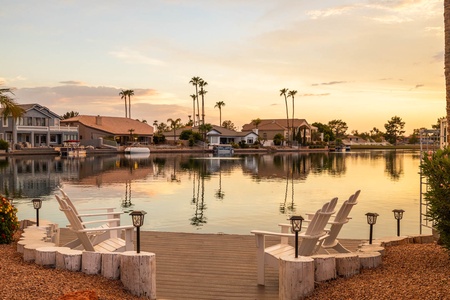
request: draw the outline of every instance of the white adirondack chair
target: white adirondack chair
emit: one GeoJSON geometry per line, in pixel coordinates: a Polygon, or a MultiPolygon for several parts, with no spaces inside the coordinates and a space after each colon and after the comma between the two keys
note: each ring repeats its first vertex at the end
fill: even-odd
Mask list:
{"type": "MultiPolygon", "coordinates": [[[[92,225],[97,224],[101,224],[94,227],[95,229],[102,228],[107,228],[116,227],[120,226],[120,216],[123,212],[114,211],[114,208],[110,207],[92,208],[81,210],[79,211],[86,211],[90,213],[81,214],[67,194],[65,193],[63,189],[59,187],[61,194],[61,198],[65,200],[65,202],[72,210],[78,217],[84,228],[87,228],[92,225]],[[100,217],[106,217],[106,219],[96,219],[92,220],[92,218],[97,218],[100,217]],[[83,219],[91,219],[91,221],[86,221],[83,219]]],[[[95,234],[92,234],[91,239],[94,244],[96,244],[108,239],[113,238],[119,237],[120,233],[120,230],[112,231],[114,230],[107,230],[103,231],[100,231],[95,234]]],[[[74,248],[80,245],[80,239],[76,239],[63,246],[74,248]]]]}
{"type": "MultiPolygon", "coordinates": [[[[255,235],[257,250],[257,263],[258,275],[257,281],[259,285],[265,285],[265,264],[277,269],[278,269],[280,258],[287,255],[294,256],[295,254],[295,248],[288,243],[288,238],[294,236],[294,234],[288,232],[288,227],[282,226],[282,233],[254,230],[250,232],[255,235]],[[275,236],[280,237],[280,243],[272,246],[266,247],[265,242],[265,236],[275,236]]],[[[320,239],[324,239],[327,235],[325,227],[330,217],[335,211],[334,211],[338,198],[334,198],[329,202],[325,203],[322,208],[317,211],[312,218],[310,224],[306,230],[306,231],[299,234],[301,241],[298,248],[298,256],[310,256],[315,253],[320,239]]]]}
{"type": "MultiPolygon", "coordinates": [[[[351,210],[356,203],[360,193],[360,190],[357,190],[354,194],[350,196],[348,200],[344,201],[342,205],[336,215],[331,216],[332,221],[328,221],[327,225],[332,225],[324,230],[327,231],[327,236],[319,240],[316,250],[318,251],[323,250],[327,253],[330,253],[329,250],[332,249],[339,253],[350,253],[351,251],[346,248],[339,242],[337,238],[344,224],[348,223],[351,218],[349,216],[351,210]]],[[[306,213],[306,219],[302,222],[311,222],[315,214],[311,213],[306,213]]],[[[290,224],[279,224],[282,228],[281,232],[287,232],[291,226],[290,224]]]]}
{"type": "Polygon", "coordinates": [[[334,218],[329,224],[331,224],[327,237],[321,241],[321,248],[328,252],[328,249],[333,249],[340,253],[350,253],[351,251],[346,248],[341,244],[337,238],[344,224],[348,223],[351,218],[349,216],[351,209],[352,211],[353,206],[357,204],[357,199],[360,193],[360,189],[350,196],[348,200],[344,201],[344,202],[338,212],[334,218]]]}
{"type": "Polygon", "coordinates": [[[87,251],[110,252],[117,252],[130,251],[134,249],[133,238],[134,226],[120,226],[112,227],[104,226],[97,228],[86,228],[80,220],[80,216],[76,214],[70,205],[65,201],[67,200],[60,198],[57,194],[55,196],[60,206],[60,210],[64,212],[70,224],[69,229],[77,235],[77,240],[70,243],[77,246],[78,249],[83,249],[87,251]],[[117,235],[112,237],[105,234],[107,232],[114,232],[121,231],[125,230],[125,241],[117,235]],[[99,233],[102,238],[98,239],[99,233]]]}

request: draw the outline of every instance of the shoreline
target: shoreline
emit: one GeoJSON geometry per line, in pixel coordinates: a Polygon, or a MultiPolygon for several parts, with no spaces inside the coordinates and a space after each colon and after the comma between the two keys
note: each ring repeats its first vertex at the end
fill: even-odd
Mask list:
{"type": "MultiPolygon", "coordinates": [[[[235,154],[255,154],[278,153],[324,153],[335,152],[330,150],[327,148],[314,148],[310,149],[309,147],[298,148],[278,147],[280,148],[272,147],[266,148],[233,149],[235,154]]],[[[150,153],[193,153],[197,154],[205,153],[209,154],[213,152],[212,150],[196,147],[180,147],[165,145],[167,146],[149,146],[150,153]]],[[[52,148],[40,148],[39,147],[21,150],[14,150],[11,152],[0,152],[0,157],[39,155],[50,155],[59,156],[60,152],[52,148]]],[[[404,145],[392,146],[370,145],[352,145],[352,150],[420,150],[420,145],[404,145]]],[[[94,149],[92,150],[87,150],[87,156],[111,154],[123,154],[125,153],[123,149],[114,150],[110,149],[94,149]]],[[[338,153],[344,153],[347,151],[337,152],[338,153]]]]}

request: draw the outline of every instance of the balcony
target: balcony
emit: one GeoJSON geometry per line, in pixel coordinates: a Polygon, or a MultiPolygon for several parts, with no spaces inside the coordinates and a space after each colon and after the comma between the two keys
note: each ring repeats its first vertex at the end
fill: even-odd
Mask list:
{"type": "Polygon", "coordinates": [[[64,132],[78,132],[78,127],[64,126],[31,126],[17,125],[16,128],[17,132],[49,132],[53,133],[64,132]]]}

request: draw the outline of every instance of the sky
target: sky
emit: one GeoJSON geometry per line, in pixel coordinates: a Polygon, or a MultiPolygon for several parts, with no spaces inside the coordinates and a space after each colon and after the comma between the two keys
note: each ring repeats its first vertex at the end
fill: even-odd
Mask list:
{"type": "MultiPolygon", "coordinates": [[[[222,121],[231,120],[238,129],[255,119],[286,118],[285,98],[280,95],[280,89],[296,90],[294,116],[308,121],[324,123],[337,119],[347,122],[348,131],[368,132],[375,127],[384,131],[384,124],[394,116],[399,116],[405,123],[406,135],[418,128],[429,128],[445,115],[443,0],[330,0],[322,1],[300,0],[133,0],[126,1],[112,0],[41,0],[0,0],[0,88],[14,88],[15,100],[21,104],[38,103],[61,115],[69,111],[76,111],[83,115],[125,116],[125,105],[118,93],[123,89],[133,89],[135,94],[131,99],[131,118],[152,122],[180,118],[185,124],[193,113],[193,95],[196,88],[188,82],[196,75],[207,82],[205,99],[205,122],[219,125],[219,110],[214,104],[223,100],[222,121]]],[[[292,117],[292,99],[288,98],[289,117],[292,117]]]]}

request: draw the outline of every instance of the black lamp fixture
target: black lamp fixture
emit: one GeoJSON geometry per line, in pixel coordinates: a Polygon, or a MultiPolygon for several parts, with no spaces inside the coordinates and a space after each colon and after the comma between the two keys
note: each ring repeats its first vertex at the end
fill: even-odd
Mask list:
{"type": "Polygon", "coordinates": [[[36,226],[39,227],[39,210],[42,206],[42,200],[40,199],[33,199],[32,201],[34,209],[36,210],[36,226]]]}
{"type": "Polygon", "coordinates": [[[291,216],[291,218],[290,219],[292,228],[291,229],[295,234],[295,258],[298,258],[298,234],[301,230],[302,225],[302,221],[305,219],[301,216],[291,216]]]}
{"type": "Polygon", "coordinates": [[[146,213],[145,211],[132,211],[130,214],[132,217],[133,226],[135,226],[137,231],[137,247],[136,252],[139,253],[140,253],[140,227],[143,225],[144,221],[144,217],[146,213]]]}
{"type": "Polygon", "coordinates": [[[377,217],[380,215],[376,213],[366,213],[367,221],[370,226],[370,233],[369,240],[369,244],[372,244],[373,226],[375,224],[376,224],[377,217]]]}
{"type": "Polygon", "coordinates": [[[395,219],[397,220],[397,236],[400,236],[400,221],[403,217],[403,213],[406,212],[402,209],[394,209],[393,211],[395,219]]]}

